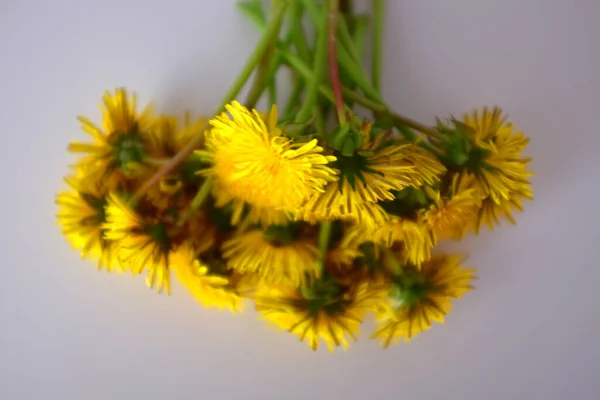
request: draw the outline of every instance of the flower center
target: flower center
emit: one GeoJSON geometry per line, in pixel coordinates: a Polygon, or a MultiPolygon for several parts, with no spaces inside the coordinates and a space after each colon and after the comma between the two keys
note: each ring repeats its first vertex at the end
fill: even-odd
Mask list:
{"type": "Polygon", "coordinates": [[[113,155],[118,166],[125,172],[129,172],[130,170],[131,164],[141,163],[146,156],[145,144],[136,130],[129,132],[118,132],[112,135],[111,134],[110,143],[113,148],[113,155]]]}
{"type": "Polygon", "coordinates": [[[157,244],[162,251],[167,252],[171,249],[172,242],[167,232],[167,228],[164,222],[158,222],[160,223],[151,224],[145,228],[145,233],[149,235],[153,242],[157,244]]]}
{"type": "Polygon", "coordinates": [[[445,153],[444,161],[451,167],[465,167],[477,172],[483,169],[490,168],[485,161],[489,155],[490,151],[475,144],[468,132],[469,128],[461,125],[455,130],[448,131],[444,145],[445,153]]]}
{"type": "Polygon", "coordinates": [[[483,169],[490,169],[486,162],[486,160],[489,154],[488,150],[478,147],[474,147],[468,154],[468,158],[465,164],[465,166],[474,171],[480,172],[483,169]]]}
{"type": "Polygon", "coordinates": [[[391,289],[391,296],[401,304],[412,306],[423,300],[432,289],[425,277],[413,268],[407,268],[401,271],[403,272],[395,277],[391,289]]]}
{"type": "Polygon", "coordinates": [[[310,285],[301,287],[300,291],[304,299],[304,307],[306,307],[312,315],[316,315],[321,310],[322,310],[329,315],[336,315],[342,311],[347,302],[343,297],[343,292],[341,287],[336,279],[328,276],[325,276],[310,285]]]}
{"type": "Polygon", "coordinates": [[[338,152],[335,152],[336,161],[332,163],[332,168],[336,168],[340,170],[340,177],[338,184],[341,190],[345,179],[354,189],[357,179],[366,184],[364,173],[382,174],[369,167],[369,158],[358,154],[354,154],[351,156],[345,156],[338,152]]]}

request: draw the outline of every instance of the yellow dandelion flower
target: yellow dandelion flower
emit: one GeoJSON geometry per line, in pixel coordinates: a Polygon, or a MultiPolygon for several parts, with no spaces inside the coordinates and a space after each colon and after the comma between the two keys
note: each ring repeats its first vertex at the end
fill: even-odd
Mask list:
{"type": "Polygon", "coordinates": [[[314,240],[302,237],[298,232],[299,228],[296,224],[285,226],[273,226],[265,230],[253,230],[239,234],[223,244],[222,249],[223,258],[227,260],[227,265],[241,274],[253,276],[259,281],[271,284],[286,284],[292,286],[299,286],[318,278],[319,270],[317,262],[319,252],[314,240]]]}
{"type": "Polygon", "coordinates": [[[511,193],[523,185],[530,185],[529,179],[533,174],[526,166],[532,160],[521,155],[530,140],[519,131],[515,133],[513,125],[506,122],[506,117],[502,115],[502,110],[496,107],[490,111],[486,106],[481,114],[476,110],[470,115],[465,115],[463,124],[467,127],[466,131],[471,137],[476,147],[470,152],[467,164],[468,168],[464,169],[463,173],[467,175],[473,175],[480,190],[484,196],[490,196],[494,202],[499,203],[502,199],[509,200],[511,193]]]}
{"type": "Polygon", "coordinates": [[[93,141],[89,143],[72,142],[67,149],[71,152],[87,154],[84,158],[76,163],[77,168],[83,169],[88,176],[93,176],[97,180],[101,181],[110,189],[114,189],[126,174],[138,173],[141,165],[146,155],[146,149],[149,139],[147,133],[154,121],[152,107],[148,106],[139,115],[136,110],[136,100],[135,95],[128,95],[125,89],[117,89],[114,95],[106,91],[101,109],[103,115],[102,122],[102,130],[85,117],[77,117],[82,125],[82,129],[92,137],[93,141]]]}
{"type": "Polygon", "coordinates": [[[95,184],[91,183],[84,176],[78,175],[65,178],[66,182],[72,190],[60,192],[55,199],[59,209],[57,216],[57,221],[62,228],[62,232],[72,246],[80,251],[82,258],[96,260],[99,269],[105,269],[109,271],[122,271],[123,268],[118,257],[118,243],[107,240],[103,237],[103,225],[105,221],[105,212],[106,200],[95,184]]]}
{"type": "Polygon", "coordinates": [[[215,307],[219,309],[227,309],[233,312],[240,311],[243,307],[243,302],[237,291],[229,278],[225,276],[212,272],[208,266],[200,262],[195,256],[195,252],[191,246],[182,245],[178,250],[171,266],[174,272],[176,277],[198,302],[207,307],[215,307]]]}
{"type": "Polygon", "coordinates": [[[169,225],[159,220],[148,222],[137,213],[122,199],[114,194],[109,194],[106,210],[106,222],[103,226],[106,239],[118,241],[120,245],[119,253],[121,260],[135,275],[147,271],[146,284],[151,288],[157,287],[158,292],[166,291],[170,295],[170,267],[173,255],[173,243],[168,231],[169,225]]]}
{"type": "Polygon", "coordinates": [[[433,184],[439,180],[439,176],[444,173],[446,169],[434,155],[422,148],[410,143],[386,143],[390,135],[386,133],[371,134],[372,125],[365,121],[362,125],[360,131],[363,138],[363,144],[358,152],[351,157],[338,156],[334,166],[342,171],[342,177],[346,177],[352,182],[356,180],[363,182],[370,192],[363,200],[367,201],[394,200],[393,191],[399,191],[409,186],[419,187],[426,183],[433,184]]]}
{"type": "Polygon", "coordinates": [[[237,102],[225,106],[231,117],[225,113],[212,119],[210,123],[212,128],[207,135],[206,144],[207,150],[197,152],[212,166],[200,173],[211,176],[230,194],[254,206],[266,208],[295,211],[311,197],[322,190],[327,183],[336,179],[334,170],[326,166],[336,158],[322,154],[324,149],[317,145],[317,139],[304,143],[296,143],[283,135],[281,129],[277,127],[277,108],[273,106],[266,125],[257,111],[250,111],[237,102]]]}
{"type": "Polygon", "coordinates": [[[474,270],[463,268],[462,263],[464,258],[459,255],[435,255],[427,262],[423,264],[420,270],[410,267],[403,268],[401,273],[394,277],[390,292],[391,297],[389,305],[378,310],[379,325],[372,337],[380,340],[385,348],[392,342],[399,342],[401,338],[407,341],[430,328],[433,322],[443,323],[445,315],[450,312],[453,298],[461,298],[463,294],[472,289],[471,283],[474,278],[474,270]]]}
{"type": "Polygon", "coordinates": [[[293,287],[264,287],[259,290],[255,298],[257,310],[261,313],[263,318],[279,328],[298,336],[301,341],[306,341],[313,350],[318,350],[321,339],[332,353],[336,347],[342,347],[345,351],[350,345],[348,338],[355,341],[365,314],[369,311],[375,310],[386,294],[386,291],[376,290],[365,284],[359,284],[352,288],[342,287],[334,280],[328,279],[310,287],[301,289],[293,287]]]}
{"type": "Polygon", "coordinates": [[[523,210],[523,200],[533,200],[533,193],[530,184],[522,184],[510,193],[508,199],[501,199],[496,202],[489,196],[482,200],[480,209],[478,211],[474,226],[475,231],[478,232],[483,224],[486,224],[492,231],[496,225],[500,223],[500,218],[505,217],[513,224],[517,223],[511,213],[515,210],[522,212],[523,210]]]}
{"type": "Polygon", "coordinates": [[[465,235],[469,228],[477,218],[478,211],[481,204],[481,193],[472,187],[471,183],[464,179],[460,179],[459,175],[453,177],[449,190],[444,195],[438,194],[435,200],[423,214],[423,222],[432,233],[432,237],[435,244],[438,240],[451,239],[460,239],[465,235]]]}
{"type": "Polygon", "coordinates": [[[375,203],[385,200],[392,201],[395,197],[395,192],[410,187],[419,187],[426,183],[431,184],[439,180],[439,175],[445,171],[444,166],[431,154],[412,144],[390,144],[388,135],[384,133],[371,134],[371,124],[364,122],[359,130],[363,138],[363,144],[359,150],[350,156],[335,153],[337,160],[331,165],[340,171],[340,178],[338,182],[329,184],[322,193],[309,200],[303,209],[301,219],[313,222],[323,220],[339,219],[348,220],[364,225],[379,225],[387,220],[387,214],[375,203]]]}

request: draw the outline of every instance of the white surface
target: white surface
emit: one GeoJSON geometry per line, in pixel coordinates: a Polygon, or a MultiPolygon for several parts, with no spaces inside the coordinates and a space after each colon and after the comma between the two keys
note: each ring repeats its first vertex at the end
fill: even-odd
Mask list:
{"type": "Polygon", "coordinates": [[[155,98],[161,110],[190,108],[209,113],[229,85],[255,41],[258,33],[236,12],[232,1],[158,0],[51,1],[3,0],[0,4],[0,90],[2,213],[2,284],[0,310],[0,398],[5,399],[420,399],[565,399],[590,400],[600,398],[600,363],[598,293],[600,270],[597,259],[598,225],[599,124],[600,56],[598,47],[600,3],[596,0],[416,0],[390,1],[386,34],[385,96],[396,109],[429,123],[435,114],[459,113],[487,103],[501,105],[532,139],[529,154],[534,157],[536,199],[518,219],[519,225],[485,233],[454,246],[471,252],[470,262],[479,268],[478,290],[459,302],[445,325],[437,327],[410,344],[383,350],[365,338],[347,352],[314,353],[292,336],[267,328],[251,311],[240,317],[202,310],[180,289],[169,299],[146,289],[142,279],[98,273],[69,249],[55,226],[53,198],[69,161],[65,148],[69,140],[83,137],[74,118],[77,113],[98,117],[97,104],[104,89],[124,85],[139,92],[142,100],[155,98]]]}

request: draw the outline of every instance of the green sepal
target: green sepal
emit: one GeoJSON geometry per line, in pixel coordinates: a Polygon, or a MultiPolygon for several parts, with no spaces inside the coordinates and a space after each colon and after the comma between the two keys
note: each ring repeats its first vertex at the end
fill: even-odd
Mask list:
{"type": "Polygon", "coordinates": [[[362,135],[359,131],[352,129],[346,124],[338,126],[331,136],[330,143],[332,147],[346,157],[351,157],[356,151],[362,147],[364,143],[364,139],[362,135]]]}
{"type": "Polygon", "coordinates": [[[145,143],[139,134],[137,130],[132,130],[134,131],[113,134],[109,139],[109,143],[113,149],[113,156],[117,165],[125,173],[132,173],[132,165],[141,165],[147,156],[145,143]]]}
{"type": "Polygon", "coordinates": [[[402,269],[401,273],[393,277],[393,283],[390,289],[390,295],[394,298],[398,300],[403,304],[410,306],[415,305],[427,297],[428,293],[430,293],[432,289],[425,276],[420,273],[415,267],[407,267],[402,269]]]}

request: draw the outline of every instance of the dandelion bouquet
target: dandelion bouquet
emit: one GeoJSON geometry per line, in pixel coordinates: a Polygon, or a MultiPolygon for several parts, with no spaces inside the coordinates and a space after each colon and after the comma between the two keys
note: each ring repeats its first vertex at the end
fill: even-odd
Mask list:
{"type": "Polygon", "coordinates": [[[80,116],[81,127],[92,141],[70,143],[68,150],[79,155],[65,180],[70,189],[57,194],[58,222],[71,245],[104,271],[145,274],[147,286],[170,294],[172,278],[178,280],[201,305],[238,312],[249,299],[266,321],[295,335],[315,350],[322,341],[331,349],[348,347],[368,312],[376,315],[377,325],[371,336],[385,345],[414,337],[445,319],[453,301],[471,289],[475,271],[464,266],[464,256],[432,251],[441,240],[458,239],[485,226],[493,228],[503,217],[514,223],[512,212],[522,210],[522,201],[532,197],[528,159],[521,155],[529,140],[514,128],[498,108],[484,108],[459,118],[437,119],[437,126],[425,126],[391,110],[379,92],[384,1],[374,0],[372,16],[354,14],[349,1],[274,0],[268,12],[259,0],[246,0],[238,6],[258,27],[263,35],[212,117],[156,114],[151,105],[138,110],[135,96],[120,88],[103,96],[101,126],[80,116]],[[293,79],[291,94],[282,99],[274,78],[281,69],[288,69],[293,79]],[[368,20],[373,19],[371,73],[362,64],[368,20]],[[264,94],[271,108],[260,112],[254,108],[264,94]],[[249,79],[253,81],[243,103],[236,100],[249,79]],[[359,116],[356,105],[370,112],[359,116]]]}

